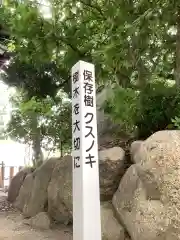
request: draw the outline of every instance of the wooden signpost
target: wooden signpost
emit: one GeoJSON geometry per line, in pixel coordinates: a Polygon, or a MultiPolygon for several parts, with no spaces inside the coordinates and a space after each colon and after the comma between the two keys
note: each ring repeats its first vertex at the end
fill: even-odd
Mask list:
{"type": "Polygon", "coordinates": [[[72,67],[72,73],[72,141],[73,175],[73,240],[101,240],[101,226],[100,203],[99,176],[98,150],[97,135],[96,105],[95,73],[95,69],[93,64],[81,61],[80,61],[72,67]]]}

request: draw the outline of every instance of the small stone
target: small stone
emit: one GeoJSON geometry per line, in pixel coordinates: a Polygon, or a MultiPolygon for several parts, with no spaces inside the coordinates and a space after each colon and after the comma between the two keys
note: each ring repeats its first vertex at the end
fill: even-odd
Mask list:
{"type": "Polygon", "coordinates": [[[24,219],[23,222],[23,224],[28,225],[30,225],[30,219],[24,219]]]}
{"type": "Polygon", "coordinates": [[[50,220],[46,212],[41,212],[39,213],[35,216],[30,219],[30,225],[34,228],[42,229],[47,230],[50,228],[50,220]]]}

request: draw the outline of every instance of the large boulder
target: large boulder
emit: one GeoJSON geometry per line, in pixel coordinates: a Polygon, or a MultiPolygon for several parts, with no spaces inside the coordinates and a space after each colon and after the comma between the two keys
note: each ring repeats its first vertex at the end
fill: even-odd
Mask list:
{"type": "Polygon", "coordinates": [[[163,219],[163,215],[162,215],[164,208],[163,204],[159,200],[150,201],[146,199],[146,190],[143,186],[143,184],[138,176],[137,170],[135,165],[132,165],[128,170],[121,181],[119,188],[113,198],[113,205],[120,220],[123,224],[131,236],[132,240],[136,240],[140,239],[143,240],[147,239],[152,240],[156,239],[160,231],[159,227],[163,219]]]}
{"type": "Polygon", "coordinates": [[[70,156],[66,156],[57,162],[53,172],[52,175],[51,180],[48,187],[48,212],[51,217],[58,222],[62,223],[67,224],[72,221],[72,157],[70,156]]]}
{"type": "Polygon", "coordinates": [[[12,179],[8,190],[8,198],[7,198],[9,202],[13,203],[16,199],[19,193],[19,191],[24,181],[24,180],[28,174],[33,172],[33,168],[25,168],[23,169],[16,174],[12,179]]]}
{"type": "Polygon", "coordinates": [[[28,174],[25,179],[20,189],[19,194],[14,203],[13,202],[14,207],[15,207],[22,212],[23,212],[24,207],[27,205],[31,196],[31,194],[33,183],[33,174],[28,174]]]}
{"type": "Polygon", "coordinates": [[[117,189],[119,184],[119,182],[125,172],[125,152],[122,148],[118,147],[114,147],[105,150],[99,151],[99,161],[100,181],[100,187],[101,201],[111,200],[113,195],[117,189]]]}
{"type": "Polygon", "coordinates": [[[47,207],[48,197],[47,191],[49,183],[51,178],[52,172],[56,164],[57,160],[58,159],[50,159],[45,162],[38,168],[32,173],[27,175],[22,186],[21,187],[19,194],[14,204],[17,208],[23,212],[24,216],[28,217],[32,217],[39,213],[39,212],[43,212],[47,207]]]}
{"type": "Polygon", "coordinates": [[[112,205],[112,204],[108,202],[104,202],[101,206],[101,222],[102,236],[102,240],[125,240],[125,233],[124,229],[119,223],[115,217],[113,212],[112,205]]]}
{"type": "Polygon", "coordinates": [[[135,154],[135,164],[130,167],[124,175],[116,192],[113,197],[113,204],[116,214],[127,230],[133,240],[147,240],[145,239],[154,240],[171,239],[175,240],[180,239],[180,213],[178,209],[180,209],[180,131],[161,131],[154,134],[141,144],[138,150],[135,154]]]}
{"type": "Polygon", "coordinates": [[[136,158],[136,152],[137,154],[141,146],[141,143],[142,145],[143,141],[138,140],[133,142],[132,143],[130,149],[130,153],[132,162],[137,163],[136,161],[140,158],[136,158]]]}
{"type": "MultiPolygon", "coordinates": [[[[62,223],[68,223],[72,221],[72,156],[65,156],[61,161],[57,163],[52,175],[51,181],[48,187],[48,211],[50,216],[55,220],[62,223]]],[[[100,179],[100,186],[101,200],[107,200],[112,199],[113,195],[117,189],[121,178],[124,173],[125,169],[124,164],[125,157],[125,153],[119,146],[114,148],[105,150],[99,152],[99,157],[100,179]]]]}

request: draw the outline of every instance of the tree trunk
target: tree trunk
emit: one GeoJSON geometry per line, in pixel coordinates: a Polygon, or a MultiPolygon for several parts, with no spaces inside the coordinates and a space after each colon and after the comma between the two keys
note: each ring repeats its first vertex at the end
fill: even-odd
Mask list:
{"type": "Polygon", "coordinates": [[[178,7],[177,18],[177,28],[176,43],[176,61],[175,74],[175,78],[176,84],[179,89],[180,85],[180,7],[178,7]]]}
{"type": "Polygon", "coordinates": [[[142,62],[141,57],[138,61],[137,65],[138,75],[138,85],[140,89],[142,89],[146,86],[148,79],[148,72],[145,66],[144,65],[143,60],[142,62]]]}
{"type": "Polygon", "coordinates": [[[130,79],[128,76],[119,71],[117,71],[116,74],[116,80],[118,81],[116,81],[118,85],[119,85],[124,88],[127,88],[131,86],[130,79]]]}
{"type": "Polygon", "coordinates": [[[62,158],[63,156],[63,142],[61,140],[60,147],[60,152],[62,158]]]}
{"type": "Polygon", "coordinates": [[[39,132],[36,132],[36,134],[34,134],[33,145],[33,165],[41,164],[43,160],[43,156],[41,148],[41,141],[39,132]]]}
{"type": "Polygon", "coordinates": [[[33,165],[36,166],[41,164],[43,160],[43,156],[41,148],[41,137],[40,128],[38,126],[38,119],[36,115],[35,115],[33,120],[32,123],[32,140],[33,156],[33,165]]]}

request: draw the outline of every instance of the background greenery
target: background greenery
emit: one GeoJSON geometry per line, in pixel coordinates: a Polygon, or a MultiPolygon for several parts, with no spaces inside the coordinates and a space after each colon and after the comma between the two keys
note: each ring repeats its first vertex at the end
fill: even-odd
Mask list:
{"type": "Polygon", "coordinates": [[[4,31],[8,32],[9,38],[1,38],[1,43],[7,47],[11,57],[9,65],[3,67],[2,77],[4,82],[11,86],[16,87],[17,92],[12,101],[13,109],[11,119],[6,130],[6,134],[19,140],[32,143],[34,151],[34,159],[42,158],[41,153],[41,147],[48,146],[48,138],[53,148],[61,148],[61,154],[64,149],[70,149],[71,135],[71,104],[68,100],[71,95],[70,69],[79,59],[92,62],[96,67],[97,90],[109,86],[113,86],[114,92],[113,97],[107,99],[103,107],[105,111],[113,121],[119,124],[124,131],[138,138],[144,139],[154,132],[163,129],[180,129],[179,89],[180,85],[180,5],[179,1],[157,0],[137,0],[133,1],[129,0],[112,1],[102,0],[81,0],[77,1],[71,0],[53,0],[47,3],[48,16],[41,4],[35,1],[13,1],[6,1],[0,10],[0,20],[4,31]]]}

